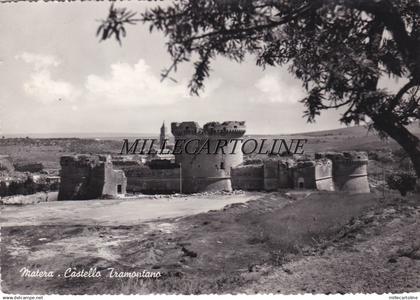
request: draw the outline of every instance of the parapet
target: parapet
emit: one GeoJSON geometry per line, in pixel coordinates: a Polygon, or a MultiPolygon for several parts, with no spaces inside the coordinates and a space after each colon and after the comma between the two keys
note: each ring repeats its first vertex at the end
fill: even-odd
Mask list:
{"type": "Polygon", "coordinates": [[[229,134],[233,133],[238,134],[244,134],[246,130],[245,121],[226,121],[222,123],[216,122],[210,122],[205,124],[203,128],[205,133],[209,135],[214,134],[229,134]]]}
{"type": "Polygon", "coordinates": [[[171,123],[171,131],[174,136],[178,136],[190,134],[202,134],[202,129],[197,122],[189,121],[188,122],[184,122],[180,123],[175,122],[171,123]]]}
{"type": "Polygon", "coordinates": [[[296,168],[300,169],[303,168],[314,167],[316,163],[315,161],[311,160],[301,160],[296,162],[296,168]]]}
{"type": "Polygon", "coordinates": [[[297,169],[301,169],[313,167],[323,166],[332,167],[332,163],[331,159],[323,157],[322,158],[318,158],[314,160],[300,160],[296,161],[294,165],[291,164],[291,166],[297,169]]]}
{"type": "Polygon", "coordinates": [[[174,136],[193,135],[228,135],[232,134],[237,135],[243,135],[246,130],[245,121],[225,121],[221,123],[217,122],[211,122],[207,123],[201,128],[197,122],[188,121],[190,122],[175,123],[171,123],[171,131],[174,136]]]}
{"type": "Polygon", "coordinates": [[[332,162],[331,159],[324,157],[320,157],[322,158],[318,158],[315,160],[315,164],[318,166],[324,165],[327,166],[332,166],[332,162]]]}
{"type": "Polygon", "coordinates": [[[60,165],[63,166],[67,166],[71,165],[78,166],[93,166],[101,164],[101,163],[110,162],[110,158],[109,156],[101,155],[65,155],[67,156],[62,156],[60,159],[60,165]]]}
{"type": "Polygon", "coordinates": [[[367,162],[368,160],[368,155],[366,152],[360,151],[348,151],[344,152],[325,152],[315,153],[315,158],[317,159],[326,158],[330,159],[334,162],[339,162],[343,163],[350,162],[367,162]]]}

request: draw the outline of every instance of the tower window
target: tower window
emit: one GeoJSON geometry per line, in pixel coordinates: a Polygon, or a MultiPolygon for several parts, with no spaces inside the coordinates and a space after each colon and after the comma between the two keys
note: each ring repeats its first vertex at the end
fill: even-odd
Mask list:
{"type": "Polygon", "coordinates": [[[224,171],[225,167],[224,162],[221,162],[220,165],[220,169],[223,169],[224,171]]]}

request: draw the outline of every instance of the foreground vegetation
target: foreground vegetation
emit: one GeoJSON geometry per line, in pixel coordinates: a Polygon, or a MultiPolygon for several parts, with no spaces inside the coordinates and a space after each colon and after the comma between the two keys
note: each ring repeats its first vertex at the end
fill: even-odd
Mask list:
{"type": "Polygon", "coordinates": [[[420,214],[419,203],[414,195],[402,199],[397,193],[353,195],[330,193],[315,193],[307,197],[307,193],[297,193],[289,195],[278,193],[261,193],[261,198],[241,204],[232,204],[219,211],[213,211],[183,218],[160,220],[130,226],[74,225],[11,226],[2,228],[2,267],[3,291],[11,293],[57,293],[61,294],[134,293],[176,293],[191,294],[224,293],[294,293],[315,292],[320,293],[393,292],[414,291],[420,288],[418,280],[420,270],[418,230],[420,214]],[[93,268],[104,271],[111,267],[124,271],[159,271],[163,275],[160,279],[96,278],[22,278],[18,272],[22,267],[63,272],[70,267],[79,270],[93,268]],[[338,276],[344,269],[345,275],[338,276]]]}

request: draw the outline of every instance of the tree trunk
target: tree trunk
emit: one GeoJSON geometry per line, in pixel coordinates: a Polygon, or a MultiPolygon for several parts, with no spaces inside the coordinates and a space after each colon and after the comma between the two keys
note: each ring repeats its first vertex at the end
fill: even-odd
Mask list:
{"type": "Polygon", "coordinates": [[[402,125],[396,122],[392,122],[393,118],[390,116],[383,116],[378,117],[378,116],[372,117],[374,122],[374,126],[378,129],[386,133],[398,143],[406,152],[410,158],[412,162],[418,179],[420,179],[420,139],[416,136],[410,132],[402,125]]]}

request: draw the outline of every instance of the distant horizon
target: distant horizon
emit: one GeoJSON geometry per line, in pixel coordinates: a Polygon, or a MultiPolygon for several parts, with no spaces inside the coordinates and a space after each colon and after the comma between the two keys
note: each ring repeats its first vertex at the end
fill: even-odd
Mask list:
{"type": "MultiPolygon", "coordinates": [[[[154,132],[145,133],[137,132],[125,132],[121,131],[113,132],[51,132],[29,133],[2,133],[0,130],[0,137],[4,136],[6,138],[20,138],[24,137],[37,138],[109,138],[132,137],[142,137],[159,136],[160,132],[159,131],[160,127],[154,132]]],[[[334,131],[347,130],[354,128],[362,128],[368,131],[367,125],[360,125],[344,126],[343,127],[339,127],[327,129],[323,129],[307,131],[289,132],[266,133],[250,132],[246,132],[245,135],[275,136],[288,135],[300,135],[318,133],[334,131]]],[[[420,122],[416,123],[410,124],[407,128],[414,133],[420,134],[420,122]]],[[[167,135],[171,134],[170,130],[167,130],[167,135]]],[[[169,125],[165,126],[169,129],[169,125]]]]}
{"type": "MultiPolygon", "coordinates": [[[[112,138],[128,136],[131,137],[140,137],[159,136],[159,132],[157,131],[153,133],[126,132],[61,132],[39,133],[4,133],[0,134],[6,138],[20,137],[41,138],[49,138],[47,137],[56,138],[81,138],[79,137],[87,138],[85,137],[94,138],[112,138]]],[[[311,133],[333,131],[346,129],[353,128],[363,128],[367,129],[365,125],[357,125],[355,126],[349,126],[330,129],[299,132],[283,133],[270,133],[246,132],[245,136],[246,135],[261,135],[265,136],[278,135],[290,135],[307,134],[311,133]]],[[[167,135],[171,135],[170,131],[168,131],[167,135]]]]}

